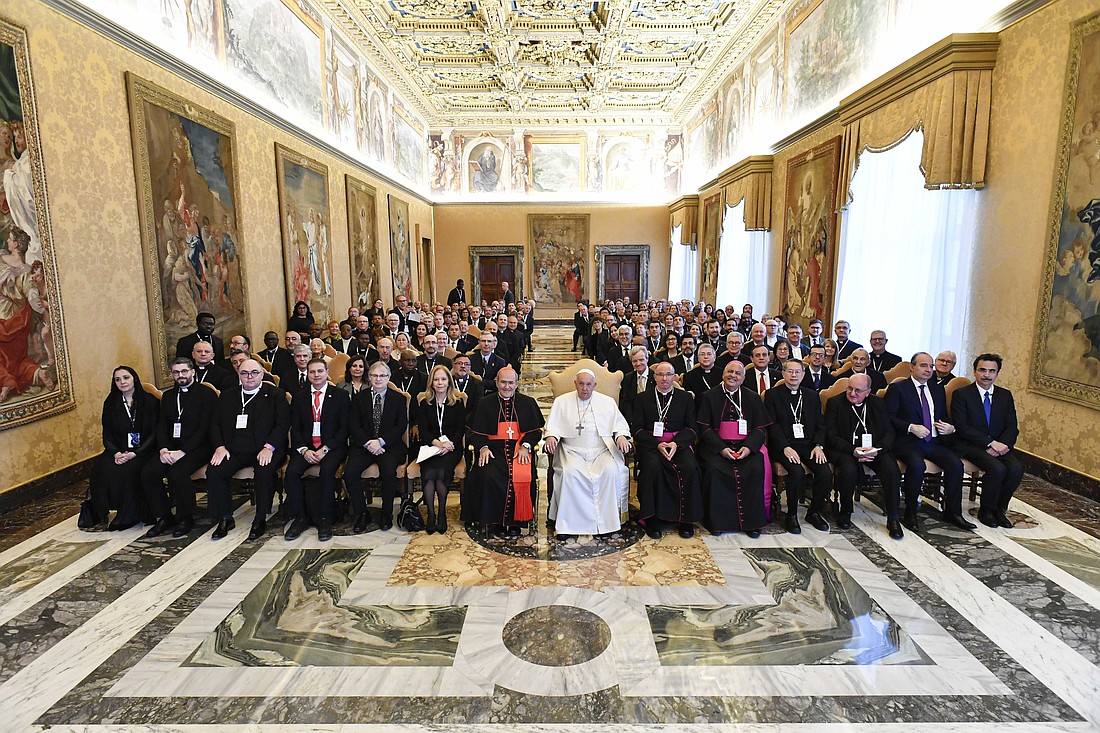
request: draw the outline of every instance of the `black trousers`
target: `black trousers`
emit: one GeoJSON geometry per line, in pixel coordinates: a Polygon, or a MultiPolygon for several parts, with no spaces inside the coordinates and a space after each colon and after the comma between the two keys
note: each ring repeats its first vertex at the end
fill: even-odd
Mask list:
{"type": "Polygon", "coordinates": [[[234,473],[244,468],[253,467],[255,471],[254,486],[257,518],[265,518],[270,513],[275,490],[277,474],[285,458],[285,451],[276,451],[268,465],[264,466],[258,465],[256,452],[235,451],[218,466],[210,466],[207,470],[207,489],[209,510],[215,521],[232,516],[230,481],[234,473]]]}
{"type": "MultiPolygon", "coordinates": [[[[864,466],[857,461],[852,453],[842,453],[835,451],[828,451],[827,456],[835,471],[834,486],[840,496],[840,513],[851,514],[853,510],[853,499],[855,486],[864,466]]],[[[880,450],[875,459],[867,464],[875,473],[882,485],[888,519],[898,519],[900,506],[900,485],[901,477],[894,455],[888,451],[880,450]]]]}
{"type": "Polygon", "coordinates": [[[788,514],[794,512],[809,480],[812,492],[809,512],[820,512],[824,506],[832,486],[833,476],[828,463],[816,463],[810,456],[811,449],[795,449],[801,460],[801,464],[792,462],[780,451],[770,452],[770,456],[786,469],[785,489],[788,514]]]}
{"type": "Polygon", "coordinates": [[[924,458],[930,460],[943,470],[942,479],[944,494],[944,511],[949,514],[961,514],[961,504],[963,469],[961,461],[956,454],[933,438],[933,441],[915,440],[901,448],[895,448],[897,458],[904,462],[906,466],[903,480],[906,508],[907,512],[915,512],[919,504],[920,492],[925,473],[924,458]]]}
{"type": "Polygon", "coordinates": [[[361,475],[366,469],[375,464],[379,466],[382,506],[381,511],[383,524],[388,518],[392,521],[394,500],[397,494],[398,482],[396,468],[404,464],[406,454],[405,445],[387,447],[381,455],[374,455],[362,447],[352,447],[349,453],[347,465],[344,472],[344,482],[351,502],[353,513],[357,516],[367,510],[361,475]]]}
{"type": "Polygon", "coordinates": [[[983,472],[980,509],[1006,511],[1013,494],[1019,487],[1025,469],[1013,450],[1000,457],[991,456],[982,449],[976,447],[962,452],[963,456],[983,472]]]}
{"type": "Polygon", "coordinates": [[[335,513],[335,501],[338,485],[336,474],[347,453],[346,448],[337,448],[329,451],[319,462],[319,490],[304,491],[302,475],[313,466],[297,451],[291,451],[290,460],[284,476],[284,487],[286,491],[288,511],[291,518],[308,518],[315,522],[320,519],[332,520],[335,513]]]}
{"type": "Polygon", "coordinates": [[[196,506],[194,485],[190,476],[209,460],[211,451],[203,449],[186,454],[174,464],[161,463],[158,454],[148,461],[142,470],[141,481],[150,510],[157,519],[168,517],[174,506],[176,519],[193,518],[196,506]],[[167,477],[167,488],[163,482],[167,477]]]}

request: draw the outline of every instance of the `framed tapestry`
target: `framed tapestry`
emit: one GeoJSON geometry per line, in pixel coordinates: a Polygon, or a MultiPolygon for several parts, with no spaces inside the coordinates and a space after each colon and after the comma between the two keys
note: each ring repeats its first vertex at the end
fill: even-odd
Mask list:
{"type": "Polygon", "coordinates": [[[1072,32],[1059,140],[1059,152],[1048,221],[1048,238],[1038,311],[1038,324],[1031,362],[1030,386],[1037,391],[1061,399],[1100,408],[1100,162],[1100,122],[1095,114],[1100,102],[1094,81],[1100,76],[1100,14],[1075,22],[1072,32]]]}
{"type": "Polygon", "coordinates": [[[217,322],[216,331],[227,343],[230,335],[249,332],[244,255],[240,240],[239,191],[237,178],[234,128],[231,122],[128,72],[127,79],[143,256],[157,386],[169,386],[168,363],[174,356],[177,339],[193,332],[198,312],[212,312],[217,322]]]}
{"type": "Polygon", "coordinates": [[[558,215],[528,214],[528,252],[532,261],[533,287],[534,298],[539,304],[556,305],[572,305],[586,298],[589,255],[589,236],[590,214],[558,215]]]}
{"type": "Polygon", "coordinates": [[[408,203],[389,194],[388,199],[391,269],[393,281],[393,300],[400,294],[412,301],[410,223],[408,203]]]}
{"type": "Polygon", "coordinates": [[[829,322],[831,314],[835,276],[837,218],[834,204],[837,185],[840,141],[837,137],[788,161],[784,205],[784,267],[779,311],[800,324],[816,318],[829,322]]]}
{"type": "Polygon", "coordinates": [[[331,232],[328,195],[328,171],[327,167],[276,143],[276,164],[285,271],[288,316],[296,302],[302,301],[307,303],[316,322],[324,324],[334,316],[332,277],[332,261],[329,237],[331,232]]]}
{"type": "Polygon", "coordinates": [[[381,297],[378,273],[378,250],[376,232],[376,192],[374,188],[348,175],[346,179],[346,193],[353,302],[361,313],[372,307],[374,300],[381,297]]]}
{"type": "Polygon", "coordinates": [[[0,198],[7,203],[0,210],[0,431],[73,409],[75,404],[68,360],[54,247],[50,223],[37,113],[32,85],[26,29],[0,18],[0,198]]]}
{"type": "Polygon", "coordinates": [[[700,299],[715,306],[717,285],[719,256],[719,244],[722,221],[722,193],[720,192],[703,201],[703,212],[700,260],[701,264],[701,282],[700,299]]]}

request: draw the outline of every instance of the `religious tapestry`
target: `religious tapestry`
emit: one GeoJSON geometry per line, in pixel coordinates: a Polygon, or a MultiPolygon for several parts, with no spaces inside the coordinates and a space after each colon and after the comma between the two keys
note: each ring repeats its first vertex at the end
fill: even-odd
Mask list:
{"type": "Polygon", "coordinates": [[[374,188],[350,176],[346,176],[347,209],[353,302],[362,313],[372,307],[374,300],[381,297],[378,270],[378,251],[376,233],[376,193],[374,188]]]}
{"type": "Polygon", "coordinates": [[[837,218],[834,204],[837,185],[840,141],[837,137],[788,161],[784,206],[784,265],[779,312],[787,315],[795,322],[804,323],[816,318],[829,322],[831,314],[835,276],[837,218]]]}
{"type": "Polygon", "coordinates": [[[721,227],[721,202],[722,194],[718,193],[705,200],[703,206],[702,248],[700,253],[701,271],[701,282],[700,299],[707,303],[715,304],[718,278],[719,246],[721,227]]]}
{"type": "Polygon", "coordinates": [[[410,220],[409,203],[390,195],[388,201],[391,268],[393,283],[393,297],[403,293],[411,302],[412,298],[410,220]]]}
{"type": "Polygon", "coordinates": [[[0,209],[0,431],[75,408],[57,278],[57,269],[49,218],[38,123],[33,95],[26,29],[0,19],[0,199],[4,204],[0,209]]]}
{"type": "Polygon", "coordinates": [[[330,235],[331,231],[327,182],[329,169],[276,143],[276,161],[288,307],[288,315],[297,301],[305,301],[317,323],[327,323],[334,316],[330,235]]]}
{"type": "Polygon", "coordinates": [[[1039,322],[1032,360],[1030,386],[1037,391],[1080,404],[1100,407],[1100,110],[1100,95],[1094,81],[1100,77],[1100,14],[1077,22],[1073,27],[1061,125],[1059,163],[1056,170],[1049,219],[1045,270],[1039,305],[1039,322]]]}
{"type": "Polygon", "coordinates": [[[589,258],[589,215],[558,215],[528,214],[528,252],[532,262],[534,282],[534,298],[539,304],[556,305],[570,305],[581,301],[586,295],[587,270],[589,258]]]}

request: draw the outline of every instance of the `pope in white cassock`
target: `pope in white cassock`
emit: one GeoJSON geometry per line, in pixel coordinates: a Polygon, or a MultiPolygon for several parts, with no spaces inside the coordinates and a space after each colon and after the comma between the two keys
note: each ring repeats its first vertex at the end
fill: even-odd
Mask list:
{"type": "Polygon", "coordinates": [[[551,457],[554,474],[554,492],[550,502],[548,517],[555,522],[555,530],[559,535],[604,534],[619,530],[628,507],[629,475],[623,456],[630,450],[629,426],[611,397],[595,392],[596,380],[592,370],[581,369],[574,380],[576,393],[563,394],[554,400],[544,432],[545,450],[551,457]]]}

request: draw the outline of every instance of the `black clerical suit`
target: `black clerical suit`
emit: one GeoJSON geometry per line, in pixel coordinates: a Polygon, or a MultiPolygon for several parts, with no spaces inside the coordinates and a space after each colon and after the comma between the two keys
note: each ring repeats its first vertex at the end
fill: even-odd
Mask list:
{"type": "Polygon", "coordinates": [[[1017,417],[1012,392],[994,384],[990,397],[990,413],[987,421],[982,393],[977,384],[971,384],[954,391],[951,407],[951,420],[957,430],[956,448],[962,456],[973,463],[983,472],[980,505],[982,510],[994,510],[1001,513],[1006,512],[1011,498],[1021,481],[1025,469],[1013,449],[1019,434],[1017,417]],[[994,440],[1004,444],[1011,450],[1002,456],[991,456],[986,450],[994,440]]]}
{"type": "Polygon", "coordinates": [[[894,431],[883,399],[870,393],[859,408],[850,403],[846,394],[842,393],[829,399],[825,411],[825,444],[826,456],[834,468],[834,487],[840,498],[840,514],[848,516],[852,514],[854,489],[862,469],[853,452],[862,445],[861,437],[865,432],[871,435],[872,447],[880,449],[874,459],[867,463],[875,473],[883,488],[888,518],[897,520],[899,511],[900,499],[899,491],[900,475],[893,451],[894,431]]]}
{"type": "Polygon", "coordinates": [[[708,391],[722,384],[722,373],[715,364],[710,371],[704,371],[701,365],[697,365],[683,376],[682,387],[693,394],[698,408],[699,398],[708,391]]]}
{"type": "Polygon", "coordinates": [[[762,448],[765,444],[769,417],[760,397],[744,384],[734,393],[728,393],[723,385],[706,392],[700,401],[698,420],[700,436],[700,462],[703,467],[703,494],[706,510],[705,526],[713,533],[733,531],[757,532],[767,521],[767,497],[773,489],[766,482],[766,466],[762,448]],[[747,433],[739,438],[722,438],[723,431],[734,427],[743,418],[746,422],[747,433]],[[722,455],[727,448],[736,453],[745,447],[750,451],[746,457],[734,460],[722,455]]]}
{"type": "Polygon", "coordinates": [[[835,357],[836,362],[839,364],[852,355],[855,350],[863,348],[862,345],[849,339],[842,344],[838,341],[836,342],[838,351],[835,357]]]}
{"type": "Polygon", "coordinates": [[[888,388],[888,384],[884,375],[880,372],[872,368],[868,367],[865,372],[857,372],[851,370],[839,376],[849,378],[858,373],[866,374],[871,379],[871,391],[876,394],[879,390],[888,388]]]}
{"type": "Polygon", "coordinates": [[[455,350],[460,353],[469,353],[477,349],[479,343],[477,338],[471,334],[467,333],[459,338],[455,347],[455,350]]]}
{"type": "Polygon", "coordinates": [[[425,354],[421,354],[417,357],[416,364],[416,369],[429,376],[433,368],[437,365],[445,366],[449,371],[453,365],[452,361],[438,352],[435,357],[429,357],[425,354]]]}
{"type": "Polygon", "coordinates": [[[156,450],[182,451],[184,455],[173,464],[163,463],[156,454],[143,467],[141,479],[151,513],[158,519],[168,518],[174,505],[176,521],[193,518],[195,507],[195,491],[190,476],[210,460],[213,447],[210,443],[210,426],[217,409],[218,397],[214,390],[193,382],[187,387],[173,386],[163,393],[156,431],[156,450]],[[167,477],[167,490],[163,483],[167,477]]]}
{"type": "Polygon", "coordinates": [[[347,353],[349,357],[356,356],[362,356],[368,367],[379,359],[379,353],[372,345],[368,345],[364,348],[356,341],[352,341],[349,345],[347,353]]]}
{"type": "Polygon", "coordinates": [[[209,384],[220,391],[235,386],[239,383],[239,379],[236,373],[225,369],[213,363],[203,366],[196,365],[196,369],[195,382],[209,384]]]}
{"type": "Polygon", "coordinates": [[[282,390],[269,383],[262,383],[255,394],[246,396],[241,388],[227,389],[221,394],[211,426],[211,445],[215,448],[224,446],[229,454],[220,464],[207,468],[207,488],[210,513],[217,520],[230,518],[232,514],[230,495],[230,480],[234,473],[246,467],[254,467],[254,485],[257,520],[264,519],[270,514],[275,488],[275,480],[286,454],[290,416],[290,407],[282,390]],[[258,456],[265,445],[273,448],[271,461],[265,466],[259,465],[258,456]],[[241,415],[247,416],[244,426],[239,428],[241,415]]]}
{"type": "MultiPolygon", "coordinates": [[[[886,406],[896,435],[894,451],[898,459],[905,463],[904,486],[907,516],[915,515],[925,474],[925,457],[942,469],[942,480],[944,495],[944,514],[961,517],[961,492],[963,469],[961,461],[951,447],[953,437],[936,435],[922,440],[909,432],[909,425],[923,425],[921,397],[913,379],[909,378],[890,385],[885,396],[886,406]]],[[[950,422],[944,387],[929,381],[926,385],[926,397],[932,410],[931,421],[950,422]]]]}
{"type": "Polygon", "coordinates": [[[447,305],[454,305],[467,302],[466,297],[465,288],[453,287],[448,294],[447,301],[447,305]]]}
{"type": "Polygon", "coordinates": [[[353,511],[357,517],[367,510],[361,475],[368,467],[378,464],[382,491],[381,527],[386,528],[392,526],[393,505],[398,486],[397,467],[404,464],[406,457],[405,433],[408,427],[408,410],[405,396],[396,390],[387,388],[380,401],[381,411],[377,430],[374,419],[376,394],[373,389],[363,390],[352,400],[350,428],[350,451],[344,475],[345,483],[353,511]],[[377,456],[366,449],[366,443],[376,439],[381,440],[383,452],[377,456]]]}
{"type": "Polygon", "coordinates": [[[338,488],[336,473],[348,452],[348,443],[351,399],[346,391],[327,384],[322,387],[324,393],[318,400],[321,409],[316,409],[313,384],[295,394],[291,407],[290,440],[290,459],[284,478],[288,507],[289,519],[309,517],[315,524],[320,520],[332,521],[335,513],[335,500],[338,488]],[[302,475],[312,466],[303,455],[307,449],[325,452],[319,463],[320,490],[304,493],[302,475]],[[314,422],[319,422],[320,434],[314,437],[314,422]]]}
{"type": "Polygon", "coordinates": [[[688,524],[697,522],[703,517],[700,470],[694,451],[697,436],[695,403],[692,395],[681,389],[673,388],[669,396],[661,395],[655,388],[647,388],[646,392],[636,398],[632,406],[629,424],[637,449],[639,518],[643,523],[653,518],[671,523],[688,524]],[[674,442],[678,446],[670,461],[658,449],[660,442],[674,442]],[[663,436],[653,435],[657,422],[663,423],[663,436]]]}
{"type": "Polygon", "coordinates": [[[794,392],[783,382],[764,393],[764,400],[771,422],[768,431],[769,456],[787,471],[785,484],[788,515],[795,513],[808,479],[812,487],[811,502],[808,513],[820,513],[823,509],[832,485],[832,473],[827,463],[818,463],[810,456],[814,447],[825,448],[824,425],[819,394],[811,388],[801,387],[794,392]],[[799,462],[792,461],[785,454],[785,448],[791,448],[798,454],[799,462]],[[801,438],[795,435],[795,425],[801,425],[801,438]]]}
{"type": "Polygon", "coordinates": [[[495,377],[498,371],[507,365],[506,361],[493,351],[487,359],[480,350],[471,354],[471,372],[481,378],[483,387],[486,394],[496,391],[495,377]]]}
{"type": "Polygon", "coordinates": [[[206,336],[200,337],[197,331],[180,338],[177,342],[175,356],[191,358],[194,345],[201,340],[211,344],[214,352],[214,361],[219,362],[225,359],[225,355],[223,341],[215,335],[206,336]]]}
{"type": "Polygon", "coordinates": [[[453,384],[456,389],[462,392],[466,395],[466,411],[468,416],[473,414],[480,399],[485,393],[481,378],[471,373],[470,375],[463,379],[453,376],[453,384]]]}
{"type": "Polygon", "coordinates": [[[427,389],[427,375],[423,372],[415,369],[410,373],[400,369],[391,374],[390,383],[403,392],[411,396],[412,400],[410,404],[410,410],[415,406],[415,399],[419,394],[427,389]]]}
{"type": "Polygon", "coordinates": [[[870,364],[870,368],[883,374],[901,363],[902,359],[899,355],[884,351],[882,355],[878,355],[873,352],[869,352],[870,364]]]}

